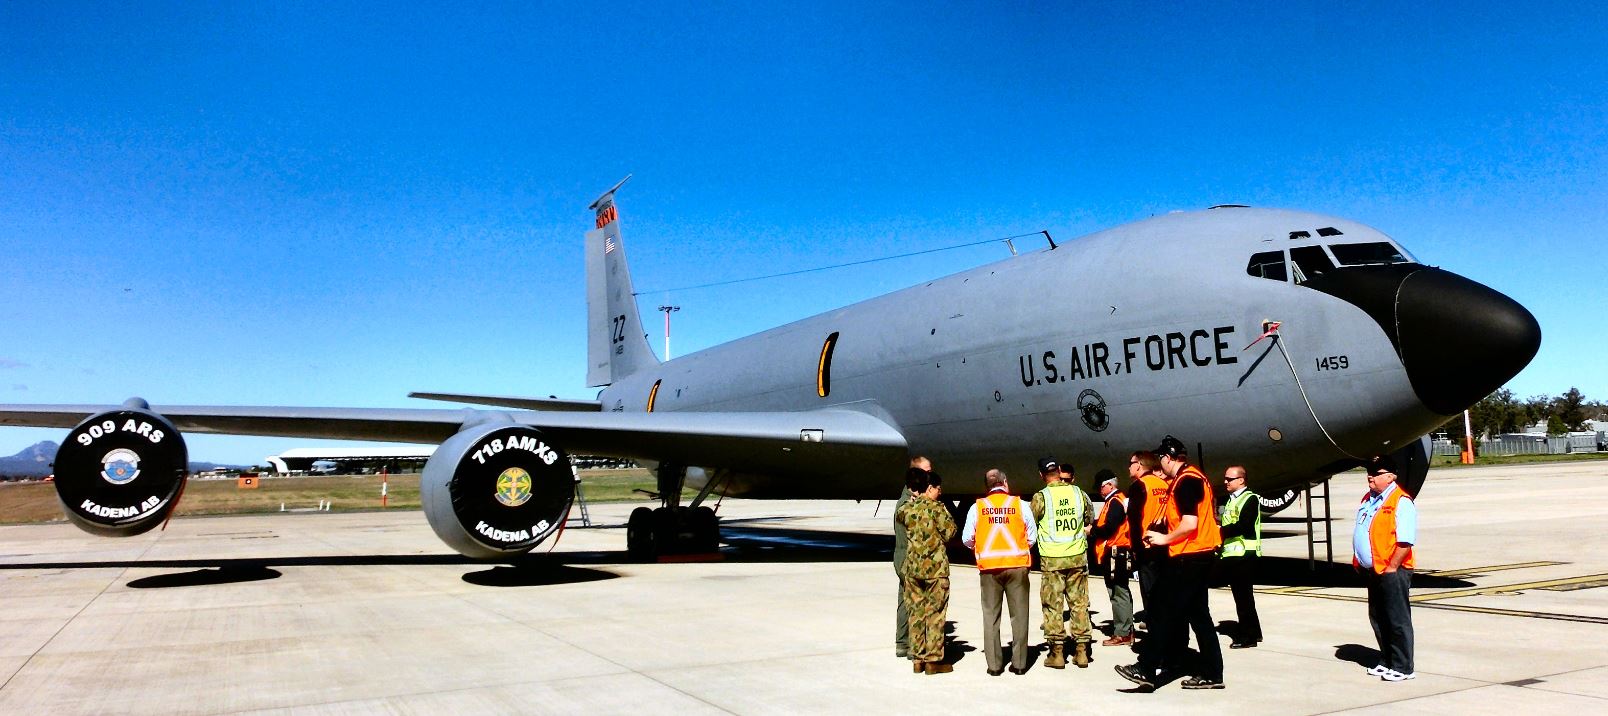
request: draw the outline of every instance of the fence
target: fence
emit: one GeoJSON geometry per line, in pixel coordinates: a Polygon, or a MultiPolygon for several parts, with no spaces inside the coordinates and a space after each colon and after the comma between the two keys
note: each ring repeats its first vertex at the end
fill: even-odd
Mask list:
{"type": "MultiPolygon", "coordinates": [[[[1477,440],[1477,454],[1496,456],[1542,454],[1563,454],[1587,452],[1602,452],[1606,446],[1604,431],[1593,433],[1572,433],[1566,436],[1549,436],[1525,434],[1508,434],[1477,440]]],[[[1463,448],[1463,442],[1438,438],[1433,441],[1432,449],[1435,455],[1446,456],[1459,456],[1463,448]]]]}

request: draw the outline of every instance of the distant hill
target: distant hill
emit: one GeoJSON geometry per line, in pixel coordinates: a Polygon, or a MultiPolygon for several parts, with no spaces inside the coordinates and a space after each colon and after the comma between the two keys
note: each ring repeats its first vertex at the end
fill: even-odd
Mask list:
{"type": "Polygon", "coordinates": [[[52,473],[51,462],[58,447],[57,443],[45,441],[33,445],[9,457],[0,457],[0,475],[9,476],[41,477],[52,473]]]}
{"type": "MultiPolygon", "coordinates": [[[[51,463],[58,448],[57,444],[51,441],[42,441],[8,457],[0,457],[0,477],[42,477],[52,473],[51,463]]],[[[189,462],[189,469],[193,473],[220,468],[241,467],[204,462],[189,462]]]]}

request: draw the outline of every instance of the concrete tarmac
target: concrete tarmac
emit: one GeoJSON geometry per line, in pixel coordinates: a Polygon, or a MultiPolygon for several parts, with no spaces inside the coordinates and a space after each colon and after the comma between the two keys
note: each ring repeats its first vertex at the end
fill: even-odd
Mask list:
{"type": "MultiPolygon", "coordinates": [[[[251,713],[952,713],[1296,713],[1594,713],[1608,708],[1608,555],[1599,543],[1608,532],[1608,462],[1440,470],[1432,474],[1420,501],[1421,539],[1414,593],[1418,679],[1392,685],[1362,673],[1376,656],[1360,587],[1347,565],[1309,571],[1300,503],[1266,525],[1268,557],[1257,599],[1267,641],[1254,650],[1225,650],[1226,691],[1182,691],[1175,682],[1151,694],[1132,693],[1111,667],[1134,660],[1127,648],[1096,647],[1091,669],[1047,670],[1038,654],[1027,675],[985,674],[976,571],[958,564],[952,573],[953,675],[914,676],[892,646],[896,581],[889,563],[892,503],[726,501],[721,509],[727,543],[718,562],[633,564],[624,557],[625,504],[593,507],[594,528],[567,529],[554,551],[515,568],[469,562],[439,543],[420,512],[298,513],[176,520],[165,530],[125,539],[97,539],[64,524],[0,528],[0,713],[189,714],[251,713]]],[[[1348,563],[1353,509],[1365,486],[1359,473],[1333,479],[1334,559],[1348,563]]],[[[1234,621],[1232,595],[1216,588],[1210,600],[1217,621],[1234,621]]],[[[1096,578],[1090,590],[1097,624],[1110,618],[1104,590],[1096,578]]],[[[1032,647],[1041,643],[1035,575],[1032,647]]]]}

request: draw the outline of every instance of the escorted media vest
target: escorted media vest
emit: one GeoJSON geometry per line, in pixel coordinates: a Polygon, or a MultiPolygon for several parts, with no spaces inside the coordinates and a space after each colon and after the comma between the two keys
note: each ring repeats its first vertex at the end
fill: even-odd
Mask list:
{"type": "MultiPolygon", "coordinates": [[[[1390,493],[1386,497],[1384,503],[1375,514],[1370,525],[1370,548],[1372,555],[1372,570],[1377,574],[1383,573],[1397,545],[1396,520],[1397,506],[1406,493],[1398,485],[1392,484],[1390,493]]],[[[1412,546],[1407,546],[1407,555],[1401,565],[1402,568],[1415,569],[1415,560],[1412,546]]],[[[1366,492],[1361,501],[1366,502],[1370,497],[1366,492]]],[[[1361,567],[1354,555],[1353,564],[1361,567]]]]}
{"type": "Polygon", "coordinates": [[[1030,566],[1031,560],[1021,499],[1003,492],[994,492],[976,502],[977,513],[976,530],[974,537],[976,565],[979,570],[995,570],[1030,566]]]}
{"type": "Polygon", "coordinates": [[[1142,524],[1147,528],[1162,521],[1169,499],[1169,486],[1165,480],[1153,474],[1146,474],[1140,478],[1140,482],[1145,486],[1146,498],[1143,507],[1142,524]]]}
{"type": "MultiPolygon", "coordinates": [[[[1261,556],[1261,514],[1258,508],[1251,536],[1242,535],[1223,539],[1221,556],[1225,558],[1241,557],[1248,553],[1254,556],[1261,556]]],[[[1229,525],[1238,521],[1245,506],[1251,500],[1259,500],[1258,496],[1248,489],[1244,489],[1236,496],[1230,497],[1224,508],[1222,524],[1229,525]]]]}
{"type": "Polygon", "coordinates": [[[1191,465],[1183,468],[1170,487],[1167,500],[1167,526],[1169,532],[1177,529],[1182,517],[1176,498],[1176,488],[1186,480],[1198,480],[1202,487],[1202,499],[1193,512],[1197,519],[1194,533],[1167,546],[1170,557],[1215,552],[1221,544],[1220,532],[1215,513],[1215,502],[1210,482],[1199,469],[1191,465]]]}
{"type": "Polygon", "coordinates": [[[1083,521],[1085,498],[1082,490],[1073,485],[1061,483],[1044,487],[1041,493],[1044,497],[1044,517],[1038,522],[1037,545],[1041,557],[1071,557],[1087,552],[1087,542],[1083,521]]]}
{"type": "MultiPolygon", "coordinates": [[[[1096,557],[1097,561],[1103,562],[1107,551],[1115,547],[1131,547],[1130,531],[1127,520],[1123,519],[1119,524],[1115,533],[1107,540],[1097,540],[1095,545],[1096,557]]],[[[1096,522],[1103,530],[1109,526],[1112,503],[1120,503],[1126,511],[1129,502],[1121,492],[1115,491],[1105,500],[1105,506],[1096,522]]]]}

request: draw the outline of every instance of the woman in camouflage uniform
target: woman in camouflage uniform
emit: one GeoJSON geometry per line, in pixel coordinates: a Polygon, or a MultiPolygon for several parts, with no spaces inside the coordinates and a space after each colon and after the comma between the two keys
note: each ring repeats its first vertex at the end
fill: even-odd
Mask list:
{"type": "Polygon", "coordinates": [[[907,530],[908,546],[901,574],[905,581],[908,598],[910,653],[915,673],[937,674],[952,672],[952,666],[944,662],[944,632],[949,594],[949,563],[945,545],[956,534],[957,528],[951,515],[938,499],[941,494],[941,477],[937,474],[911,467],[907,474],[907,487],[917,494],[898,509],[894,520],[907,530]]]}

